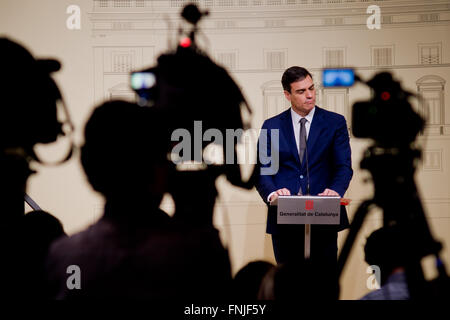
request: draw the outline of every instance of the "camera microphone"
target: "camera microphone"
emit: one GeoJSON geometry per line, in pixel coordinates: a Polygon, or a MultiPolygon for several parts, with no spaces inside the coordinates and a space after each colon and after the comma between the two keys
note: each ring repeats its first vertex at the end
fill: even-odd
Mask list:
{"type": "Polygon", "coordinates": [[[307,179],[307,186],[306,195],[310,196],[310,184],[309,171],[308,154],[308,150],[307,143],[306,141],[305,148],[306,165],[307,179]]]}

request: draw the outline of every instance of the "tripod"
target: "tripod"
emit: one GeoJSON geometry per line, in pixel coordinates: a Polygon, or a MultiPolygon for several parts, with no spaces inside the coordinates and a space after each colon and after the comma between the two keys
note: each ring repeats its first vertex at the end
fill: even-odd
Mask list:
{"type": "Polygon", "coordinates": [[[439,279],[447,279],[446,269],[438,255],[442,247],[441,243],[433,239],[428,225],[414,179],[415,165],[421,154],[420,150],[407,148],[384,148],[376,146],[371,146],[366,151],[360,165],[362,169],[367,169],[371,172],[375,188],[374,197],[363,202],[358,208],[351,224],[349,232],[338,260],[338,280],[342,273],[354,242],[363,223],[370,210],[375,206],[383,209],[383,225],[387,227],[395,224],[403,226],[404,233],[400,237],[405,237],[409,244],[406,254],[407,258],[405,272],[411,299],[430,299],[434,297],[428,294],[428,288],[421,265],[421,259],[428,255],[434,255],[438,262],[439,279]]]}

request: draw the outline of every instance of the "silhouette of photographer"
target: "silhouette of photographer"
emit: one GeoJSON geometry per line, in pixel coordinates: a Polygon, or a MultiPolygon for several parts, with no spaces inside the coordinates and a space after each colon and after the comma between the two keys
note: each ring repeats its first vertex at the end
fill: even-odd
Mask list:
{"type": "Polygon", "coordinates": [[[158,57],[156,66],[132,73],[137,80],[148,78],[150,84],[140,81],[133,88],[138,95],[139,105],[148,105],[161,110],[168,115],[167,130],[173,134],[169,137],[177,160],[171,159],[178,165],[171,170],[169,181],[169,191],[175,203],[174,218],[182,224],[212,226],[215,201],[218,194],[215,183],[219,176],[224,175],[232,185],[248,189],[253,187],[257,177],[255,169],[247,182],[242,178],[240,168],[237,160],[236,147],[240,141],[242,133],[248,126],[240,115],[244,108],[251,115],[251,111],[239,87],[224,68],[216,64],[197,46],[196,37],[199,33],[198,22],[209,13],[201,10],[191,2],[182,9],[181,16],[186,24],[179,29],[178,44],[173,51],[162,54],[158,57]],[[222,148],[223,163],[211,163],[203,158],[205,149],[210,143],[222,148]],[[232,139],[226,140],[228,132],[237,133],[232,139]],[[183,135],[178,139],[177,132],[183,135]]]}
{"type": "MultiPolygon", "coordinates": [[[[0,76],[0,94],[1,98],[0,119],[0,192],[1,213],[0,220],[0,248],[2,261],[0,272],[3,276],[2,287],[3,293],[12,299],[19,298],[42,297],[44,292],[43,283],[43,263],[49,244],[64,233],[61,223],[49,213],[41,211],[25,214],[24,198],[29,176],[35,172],[29,167],[32,162],[41,162],[33,150],[37,143],[50,143],[56,141],[59,135],[64,135],[63,125],[68,124],[72,127],[65,108],[67,120],[63,123],[58,121],[57,106],[63,100],[58,88],[50,74],[61,69],[57,60],[39,60],[34,58],[29,51],[19,44],[6,38],[0,38],[0,49],[2,56],[0,63],[2,72],[0,76]]],[[[64,161],[71,157],[69,153],[64,161]]]]}
{"type": "Polygon", "coordinates": [[[227,141],[227,132],[242,132],[244,125],[241,115],[241,103],[245,105],[245,100],[239,88],[224,69],[213,62],[210,58],[193,48],[186,48],[178,47],[175,53],[161,55],[158,59],[158,66],[150,71],[156,74],[157,87],[153,88],[155,99],[155,108],[163,110],[171,116],[167,126],[170,132],[183,131],[190,139],[186,141],[181,137],[178,141],[173,134],[170,138],[174,148],[183,150],[176,155],[181,158],[180,164],[194,162],[201,165],[188,170],[180,169],[181,165],[176,167],[171,173],[170,177],[169,192],[174,200],[176,209],[174,217],[184,223],[196,225],[213,225],[213,212],[216,198],[218,194],[215,183],[219,175],[224,175],[231,184],[250,190],[254,184],[255,175],[247,181],[243,181],[237,159],[236,146],[240,141],[239,133],[232,141],[227,141]],[[224,163],[208,163],[203,157],[205,148],[210,144],[214,144],[222,148],[224,163]],[[224,90],[228,93],[217,100],[217,88],[224,90]],[[210,138],[205,138],[207,132],[212,134],[210,138]],[[187,147],[179,149],[179,144],[187,147]]]}
{"type": "Polygon", "coordinates": [[[81,160],[88,179],[94,189],[106,198],[104,213],[99,221],[78,234],[57,241],[52,245],[47,262],[47,272],[51,288],[56,299],[93,299],[116,298],[136,299],[203,298],[213,299],[227,294],[231,276],[228,254],[221,244],[216,230],[212,228],[192,227],[173,223],[172,218],[158,208],[166,190],[170,163],[167,159],[168,142],[165,117],[158,109],[141,107],[124,101],[110,101],[95,109],[85,128],[85,143],[81,151],[81,160]],[[79,289],[71,289],[67,284],[69,266],[79,267],[79,289]]]}

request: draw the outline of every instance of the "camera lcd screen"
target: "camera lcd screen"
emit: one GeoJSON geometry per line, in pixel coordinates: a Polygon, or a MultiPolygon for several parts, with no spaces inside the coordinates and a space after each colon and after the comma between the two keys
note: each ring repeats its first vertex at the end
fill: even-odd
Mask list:
{"type": "Polygon", "coordinates": [[[353,85],[355,80],[354,70],[350,69],[323,69],[323,75],[322,79],[324,87],[349,87],[353,85]]]}
{"type": "Polygon", "coordinates": [[[137,90],[149,89],[150,88],[154,86],[156,82],[156,78],[154,74],[155,73],[147,72],[135,72],[131,74],[131,85],[132,89],[137,90]]]}

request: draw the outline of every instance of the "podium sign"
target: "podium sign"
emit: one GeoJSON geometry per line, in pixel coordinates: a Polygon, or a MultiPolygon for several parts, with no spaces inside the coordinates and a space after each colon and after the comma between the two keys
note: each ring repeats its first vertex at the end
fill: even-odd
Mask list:
{"type": "Polygon", "coordinates": [[[279,196],[277,200],[277,224],[283,224],[328,225],[335,225],[340,224],[340,197],[336,196],[279,196]]]}

